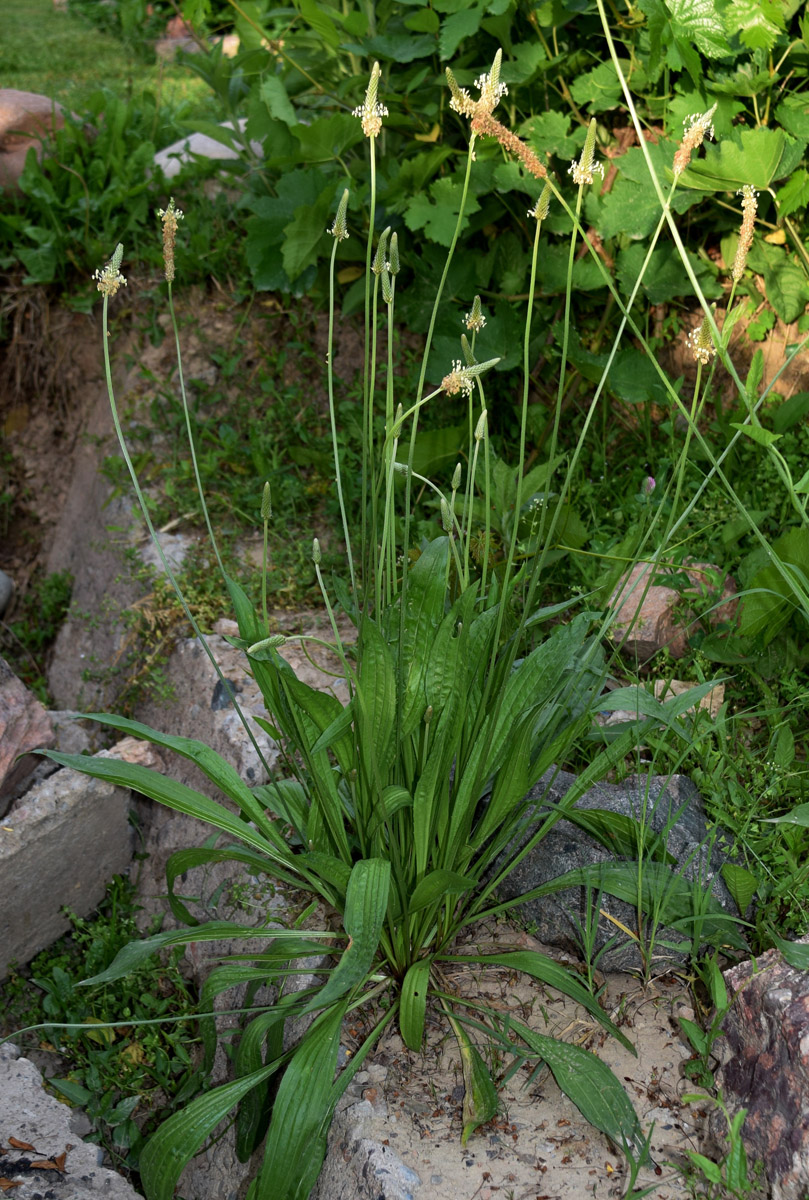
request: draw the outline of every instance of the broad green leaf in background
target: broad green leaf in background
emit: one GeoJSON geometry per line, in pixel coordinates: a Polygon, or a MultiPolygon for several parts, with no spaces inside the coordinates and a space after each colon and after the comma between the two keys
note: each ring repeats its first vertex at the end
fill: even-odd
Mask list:
{"type": "MultiPolygon", "coordinates": [[[[357,119],[347,113],[335,113],[328,116],[320,117],[309,125],[301,123],[295,127],[295,135],[300,145],[300,156],[306,163],[325,162],[333,162],[346,152],[344,151],[364,140],[361,125],[357,119]]],[[[338,194],[335,189],[331,196],[338,194]]]]}
{"type": "Polygon", "coordinates": [[[297,0],[297,6],[304,20],[322,40],[325,45],[335,50],[341,42],[341,36],[330,13],[323,7],[312,0],[297,0]]]}
{"type": "Polygon", "coordinates": [[[427,35],[413,37],[400,34],[373,36],[362,43],[344,43],[343,49],[361,56],[365,59],[381,58],[402,64],[412,62],[414,59],[428,57],[435,53],[435,38],[427,35]]]}
{"type": "Polygon", "coordinates": [[[430,8],[425,8],[418,11],[404,20],[405,27],[413,32],[420,33],[437,34],[440,26],[440,21],[436,12],[430,8]]]}
{"type": "Polygon", "coordinates": [[[260,96],[269,109],[273,117],[281,120],[289,126],[297,125],[297,117],[293,106],[290,101],[282,80],[276,76],[271,75],[264,78],[260,87],[260,96]]]}
{"type": "Polygon", "coordinates": [[[724,863],[721,869],[722,876],[739,910],[740,914],[744,915],[758,889],[758,880],[754,874],[740,865],[731,863],[724,863]]]}
{"type": "Polygon", "coordinates": [[[805,142],[809,141],[809,110],[807,106],[805,93],[800,93],[783,98],[775,110],[774,116],[775,122],[795,138],[805,142]]]}
{"type": "MultiPolygon", "coordinates": [[[[616,106],[622,94],[621,84],[612,62],[608,59],[588,72],[577,77],[572,84],[571,93],[578,106],[587,106],[589,112],[594,113],[605,111],[616,106]]],[[[621,67],[625,75],[630,75],[631,63],[627,60],[621,60],[621,67]]]]}
{"type": "Polygon", "coordinates": [[[527,140],[529,144],[543,160],[547,154],[554,154],[564,160],[572,160],[583,143],[584,131],[577,128],[571,133],[571,118],[569,114],[553,109],[549,111],[532,116],[522,124],[519,130],[520,135],[527,140]]]}
{"type": "MultiPolygon", "coordinates": [[[[659,304],[680,296],[692,296],[692,287],[678,256],[667,247],[657,247],[653,253],[648,267],[643,277],[640,292],[651,304],[659,304]]],[[[617,266],[619,282],[626,295],[631,294],[647,252],[647,247],[640,243],[635,243],[619,253],[617,266]]],[[[689,261],[706,296],[710,299],[719,298],[723,293],[715,272],[704,260],[687,251],[689,261]]]]}
{"type": "Polygon", "coordinates": [[[809,204],[809,172],[805,169],[799,169],[793,173],[784,185],[779,190],[776,196],[779,216],[784,217],[798,211],[804,210],[809,204]]]}
{"type": "Polygon", "coordinates": [[[781,938],[770,928],[770,935],[775,945],[782,955],[784,959],[790,966],[803,971],[809,970],[809,944],[798,944],[781,938]]]}
{"type": "Polygon", "coordinates": [[[785,28],[781,0],[732,0],[723,13],[724,24],[729,36],[738,35],[743,44],[753,49],[759,49],[769,53],[785,28]]]}
{"type": "Polygon", "coordinates": [[[307,267],[317,263],[319,243],[327,236],[327,221],[333,207],[333,188],[329,186],[322,191],[314,205],[302,205],[296,209],[292,221],[283,227],[284,239],[282,246],[282,262],[288,277],[293,283],[307,267]]]}
{"type": "Polygon", "coordinates": [[[769,430],[759,425],[753,425],[736,422],[731,422],[731,427],[745,435],[758,444],[766,447],[778,441],[782,435],[769,430]]]}
{"type": "Polygon", "coordinates": [[[693,160],[688,168],[680,177],[680,185],[708,192],[719,191],[735,191],[750,183],[759,190],[765,190],[778,175],[779,164],[785,149],[785,133],[781,130],[761,126],[754,129],[738,129],[732,138],[725,138],[717,147],[705,142],[703,147],[704,157],[693,160]]]}
{"type": "Polygon", "coordinates": [[[714,0],[665,0],[667,8],[671,16],[676,39],[693,41],[700,52],[709,58],[720,58],[729,54],[730,49],[725,31],[714,0]]]}
{"type": "Polygon", "coordinates": [[[772,245],[756,237],[750,250],[748,261],[751,268],[764,277],[766,296],[780,318],[787,324],[797,319],[803,311],[809,298],[809,282],[804,271],[790,257],[787,251],[781,247],[772,245]]]}
{"type": "MultiPolygon", "coordinates": [[[[414,196],[405,209],[405,221],[410,229],[416,231],[423,229],[426,235],[440,246],[449,247],[456,229],[463,193],[462,185],[446,177],[433,182],[429,190],[429,195],[422,194],[414,196]]],[[[480,206],[472,196],[467,196],[461,230],[468,225],[470,215],[478,211],[480,206]]]]}
{"type": "Polygon", "coordinates": [[[535,75],[541,64],[547,60],[547,54],[540,41],[528,41],[512,46],[511,51],[511,60],[503,63],[500,74],[501,80],[509,85],[526,83],[535,75]]]}
{"type": "Polygon", "coordinates": [[[462,9],[445,18],[441,25],[439,38],[440,58],[445,61],[453,56],[461,43],[464,39],[477,33],[485,13],[484,6],[480,6],[462,9]]]}
{"type": "MultiPolygon", "coordinates": [[[[796,608],[798,600],[794,590],[774,564],[768,564],[754,574],[748,582],[741,610],[739,629],[742,636],[759,636],[767,646],[789,620],[796,608]]],[[[794,528],[773,542],[772,549],[787,569],[793,565],[805,573],[809,572],[809,531],[802,528],[794,528]]]]}

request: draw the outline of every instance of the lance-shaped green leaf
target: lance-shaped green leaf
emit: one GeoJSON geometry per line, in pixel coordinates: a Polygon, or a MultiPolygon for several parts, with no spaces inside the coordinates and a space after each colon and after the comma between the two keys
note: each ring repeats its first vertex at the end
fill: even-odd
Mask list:
{"type": "Polygon", "coordinates": [[[390,878],[390,863],[379,858],[357,861],[352,870],[347,889],[343,923],[350,940],[327,983],[306,1007],[305,1011],[312,1011],[329,1005],[365,979],[373,964],[387,907],[390,878]]]}
{"type": "Polygon", "coordinates": [[[314,1180],[307,1180],[313,1169],[316,1178],[325,1153],[327,1133],[335,1102],[333,1083],[336,1068],[341,1025],[346,1006],[345,1001],[319,1017],[299,1045],[282,1079],[274,1104],[257,1194],[262,1200],[306,1200],[314,1180]]]}
{"type": "Polygon", "coordinates": [[[642,1129],[636,1113],[623,1088],[612,1071],[593,1054],[581,1048],[538,1033],[516,1021],[511,1024],[514,1032],[547,1063],[560,1089],[570,1098],[590,1124],[605,1134],[618,1146],[632,1148],[638,1153],[643,1153],[645,1142],[642,1129]]]}
{"type": "Polygon", "coordinates": [[[462,1117],[462,1145],[465,1145],[470,1135],[481,1125],[492,1119],[498,1112],[498,1099],[495,1087],[487,1067],[463,1025],[447,1013],[447,1017],[453,1029],[460,1049],[465,1092],[462,1117]]]}
{"type": "Polygon", "coordinates": [[[423,1039],[430,971],[430,960],[423,959],[412,964],[405,975],[401,988],[399,1025],[402,1038],[410,1050],[416,1052],[421,1049],[423,1039]]]}
{"type": "Polygon", "coordinates": [[[402,601],[404,607],[401,617],[403,630],[400,653],[400,668],[404,682],[401,720],[403,737],[414,731],[423,714],[427,703],[424,695],[424,679],[431,655],[431,649],[436,632],[443,618],[446,595],[446,562],[449,551],[448,539],[444,537],[431,541],[408,573],[406,591],[402,601]]]}
{"type": "Polygon", "coordinates": [[[294,856],[279,836],[280,845],[265,837],[223,806],[177,781],[173,780],[150,768],[110,758],[105,759],[43,750],[41,753],[62,765],[83,773],[141,793],[175,810],[202,820],[266,855],[269,859],[297,872],[294,856]]]}
{"type": "Polygon", "coordinates": [[[393,737],[396,719],[396,683],[392,655],[377,625],[367,618],[361,625],[359,648],[359,671],[355,697],[357,741],[361,768],[368,786],[378,793],[388,782],[387,775],[395,752],[393,737]]]}
{"type": "Polygon", "coordinates": [[[139,722],[110,714],[89,713],[86,718],[175,752],[196,765],[204,775],[238,806],[245,815],[279,848],[284,848],[283,839],[235,768],[206,744],[191,738],[164,734],[139,722]]]}
{"type": "Polygon", "coordinates": [[[325,932],[306,934],[293,930],[248,926],[226,921],[215,921],[188,929],[164,932],[130,943],[119,951],[112,963],[102,972],[83,981],[84,985],[94,985],[111,982],[124,976],[140,965],[153,954],[163,949],[198,942],[234,938],[274,940],[279,939],[292,941],[299,944],[303,938],[311,938],[311,954],[329,950],[332,934],[325,932]]]}
{"type": "Polygon", "coordinates": [[[260,1070],[226,1085],[217,1088],[194,1100],[181,1111],[171,1115],[149,1140],[141,1153],[139,1166],[143,1185],[148,1200],[172,1200],[182,1170],[217,1126],[251,1089],[263,1083],[278,1070],[280,1063],[276,1060],[260,1070]]]}
{"type": "Polygon", "coordinates": [[[566,968],[540,952],[528,951],[512,951],[490,955],[468,955],[440,956],[439,961],[476,964],[491,964],[503,967],[511,971],[523,972],[568,996],[583,1007],[628,1050],[635,1054],[635,1049],[625,1035],[609,1018],[590,991],[573,975],[566,968]]]}

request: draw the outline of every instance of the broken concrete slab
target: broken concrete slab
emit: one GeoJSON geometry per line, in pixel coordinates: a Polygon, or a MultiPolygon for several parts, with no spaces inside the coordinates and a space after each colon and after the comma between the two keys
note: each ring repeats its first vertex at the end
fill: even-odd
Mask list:
{"type": "Polygon", "coordinates": [[[20,1056],[19,1049],[10,1042],[0,1046],[0,1175],[13,1191],[16,1200],[40,1200],[44,1196],[59,1200],[95,1200],[102,1196],[107,1200],[139,1200],[139,1195],[125,1179],[114,1171],[101,1165],[102,1152],[97,1145],[80,1140],[79,1131],[86,1126],[84,1117],[45,1091],[41,1074],[29,1059],[20,1056]],[[11,1137],[33,1149],[12,1148],[8,1144],[11,1137]],[[49,1167],[35,1167],[36,1162],[54,1164],[49,1167]]]}
{"type": "Polygon", "coordinates": [[[60,769],[31,788],[0,825],[0,979],[4,977],[11,962],[24,963],[70,928],[70,923],[61,910],[66,906],[83,917],[93,911],[103,898],[107,884],[114,874],[127,872],[133,852],[133,832],[129,824],[130,792],[67,769],[60,769]]]}

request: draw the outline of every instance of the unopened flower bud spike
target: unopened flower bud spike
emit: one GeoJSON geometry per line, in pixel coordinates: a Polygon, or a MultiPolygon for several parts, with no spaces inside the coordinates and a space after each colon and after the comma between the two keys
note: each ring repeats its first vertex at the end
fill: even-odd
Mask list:
{"type": "Polygon", "coordinates": [[[387,248],[388,238],[391,232],[390,227],[387,227],[380,236],[379,241],[372,265],[372,271],[376,276],[380,276],[385,269],[390,267],[387,261],[387,248]]]}
{"type": "Polygon", "coordinates": [[[400,270],[400,264],[398,242],[398,235],[395,231],[391,236],[390,242],[389,261],[389,269],[391,276],[396,277],[400,270]]]}
{"type": "Polygon", "coordinates": [[[344,189],[333,224],[328,231],[337,241],[348,239],[349,235],[347,228],[347,212],[349,197],[349,189],[344,189]]]}

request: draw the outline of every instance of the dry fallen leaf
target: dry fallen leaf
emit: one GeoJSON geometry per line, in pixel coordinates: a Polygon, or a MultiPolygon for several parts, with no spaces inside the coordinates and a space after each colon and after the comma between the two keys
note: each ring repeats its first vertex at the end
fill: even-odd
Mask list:
{"type": "Polygon", "coordinates": [[[0,1177],[0,1189],[4,1192],[17,1187],[22,1186],[21,1182],[13,1182],[4,1177],[0,1177]]]}
{"type": "Polygon", "coordinates": [[[51,1159],[43,1160],[32,1161],[30,1164],[31,1169],[50,1170],[60,1170],[55,1161],[51,1159]]]}
{"type": "Polygon", "coordinates": [[[35,1152],[35,1147],[29,1143],[25,1142],[13,1137],[8,1138],[9,1144],[12,1148],[24,1151],[31,1151],[35,1152]]]}

